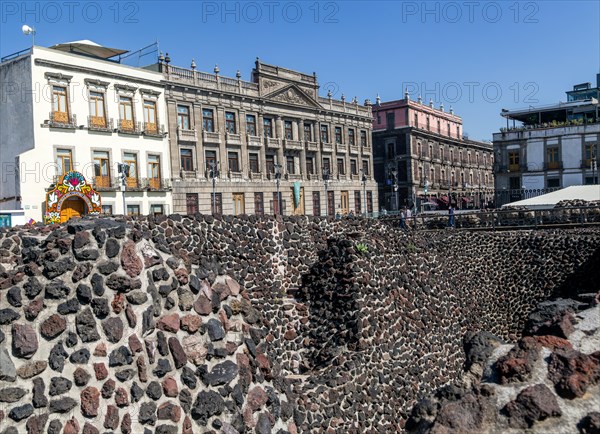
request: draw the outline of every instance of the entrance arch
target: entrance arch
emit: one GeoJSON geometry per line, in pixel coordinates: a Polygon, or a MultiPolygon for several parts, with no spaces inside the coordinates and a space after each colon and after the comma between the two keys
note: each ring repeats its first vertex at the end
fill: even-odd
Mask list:
{"type": "Polygon", "coordinates": [[[65,222],[74,217],[80,217],[88,212],[86,204],[81,198],[75,196],[68,199],[63,202],[60,211],[60,223],[65,222]]]}

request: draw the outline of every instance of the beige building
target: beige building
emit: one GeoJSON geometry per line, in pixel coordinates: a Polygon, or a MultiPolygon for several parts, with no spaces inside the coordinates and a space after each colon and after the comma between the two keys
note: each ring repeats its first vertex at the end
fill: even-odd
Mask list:
{"type": "Polygon", "coordinates": [[[217,66],[212,74],[196,71],[194,61],[190,69],[171,66],[167,53],[166,59],[161,56],[156,67],[163,75],[170,136],[171,165],[173,180],[173,207],[175,213],[279,214],[279,207],[284,215],[327,215],[372,212],[377,199],[377,185],[373,179],[372,147],[371,142],[372,118],[370,102],[360,105],[356,99],[348,101],[319,96],[317,77],[256,61],[250,82],[242,80],[239,71],[235,78],[221,77],[217,66]]]}

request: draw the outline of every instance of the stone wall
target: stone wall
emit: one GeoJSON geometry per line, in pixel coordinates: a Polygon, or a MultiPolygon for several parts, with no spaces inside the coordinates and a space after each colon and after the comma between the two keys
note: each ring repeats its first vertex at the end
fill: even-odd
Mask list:
{"type": "Polygon", "coordinates": [[[60,432],[59,425],[71,432],[187,432],[398,432],[416,400],[458,377],[463,366],[462,335],[469,330],[489,330],[505,339],[516,340],[532,307],[554,293],[587,292],[600,277],[598,263],[600,231],[594,229],[503,233],[429,232],[406,234],[378,221],[355,219],[332,220],[304,217],[277,219],[265,217],[174,216],[129,220],[84,220],[64,226],[11,229],[0,233],[0,388],[4,401],[0,415],[0,432],[60,432]],[[588,280],[575,278],[584,268],[588,280]]]}

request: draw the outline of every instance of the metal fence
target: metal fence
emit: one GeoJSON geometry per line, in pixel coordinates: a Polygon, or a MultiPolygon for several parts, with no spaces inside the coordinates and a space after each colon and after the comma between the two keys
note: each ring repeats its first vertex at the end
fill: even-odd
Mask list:
{"type": "MultiPolygon", "coordinates": [[[[498,230],[518,228],[542,228],[595,225],[600,225],[600,206],[588,206],[586,207],[565,207],[541,210],[518,210],[514,209],[502,210],[501,209],[469,212],[464,212],[457,211],[454,216],[454,228],[467,229],[487,229],[498,230]]],[[[422,213],[406,221],[407,227],[415,229],[444,229],[450,227],[450,217],[447,211],[441,212],[422,213]]],[[[397,214],[378,217],[393,226],[400,227],[400,218],[397,214]]]]}

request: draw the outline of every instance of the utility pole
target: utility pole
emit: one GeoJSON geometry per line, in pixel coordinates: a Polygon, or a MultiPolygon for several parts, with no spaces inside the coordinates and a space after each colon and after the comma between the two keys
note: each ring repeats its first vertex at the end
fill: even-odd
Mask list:
{"type": "MultiPolygon", "coordinates": [[[[277,193],[277,210],[280,215],[284,215],[282,213],[281,206],[282,206],[280,194],[280,190],[281,170],[282,166],[279,164],[275,164],[274,166],[276,183],[277,193]]],[[[276,212],[275,215],[277,214],[276,212]]]]}

